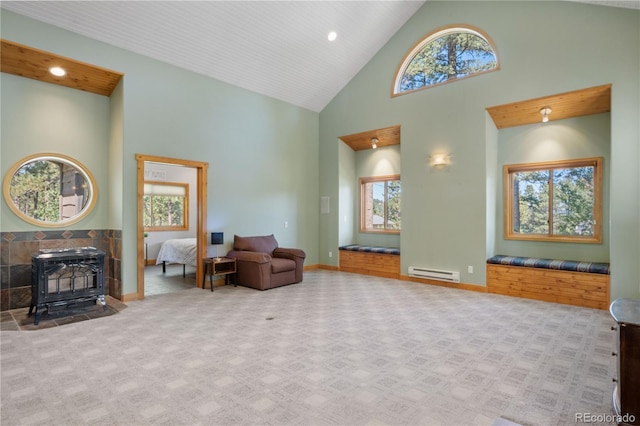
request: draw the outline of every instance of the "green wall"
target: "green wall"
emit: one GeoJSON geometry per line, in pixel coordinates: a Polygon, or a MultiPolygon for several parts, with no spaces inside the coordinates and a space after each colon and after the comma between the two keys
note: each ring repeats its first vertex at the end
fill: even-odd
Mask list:
{"type": "Polygon", "coordinates": [[[401,154],[399,145],[376,148],[374,149],[360,150],[355,153],[354,165],[355,173],[355,195],[352,199],[352,206],[354,214],[352,223],[355,239],[354,243],[377,246],[394,247],[400,247],[400,236],[396,234],[364,233],[360,231],[360,197],[359,178],[367,177],[397,175],[401,175],[401,154]]]}
{"type": "MultiPolygon", "coordinates": [[[[87,167],[103,172],[99,184],[101,188],[110,186],[109,199],[120,211],[112,211],[105,204],[99,209],[100,226],[115,225],[122,230],[122,270],[123,294],[136,292],[136,235],[137,223],[136,192],[137,165],[134,154],[142,154],[208,162],[208,231],[225,231],[226,249],[231,247],[234,233],[240,235],[274,234],[281,246],[302,248],[307,252],[306,264],[318,264],[319,192],[318,133],[320,117],[317,113],[257,94],[48,25],[2,10],[2,38],[124,73],[123,81],[113,97],[100,101],[107,117],[97,130],[103,140],[99,155],[87,167]],[[122,116],[109,118],[109,111],[122,116]]],[[[22,149],[18,137],[5,138],[5,128],[14,98],[19,98],[22,94],[5,92],[5,82],[21,78],[3,75],[2,168],[21,158],[21,151],[39,152],[49,150],[46,139],[38,138],[33,146],[22,149]]],[[[2,231],[6,221],[11,221],[11,230],[31,229],[17,219],[7,219],[3,205],[2,231]]],[[[77,226],[84,229],[99,225],[82,220],[77,226]]],[[[70,99],[81,95],[64,93],[59,98],[70,99]]],[[[52,86],[56,92],[72,90],[52,86]]],[[[68,155],[76,149],[69,146],[68,155]]],[[[28,125],[25,121],[14,126],[28,125]]]]}
{"type": "MultiPolygon", "coordinates": [[[[359,213],[357,203],[359,196],[358,177],[356,173],[356,152],[345,143],[338,141],[338,151],[339,170],[336,174],[339,178],[338,189],[339,187],[339,198],[334,209],[338,207],[338,217],[339,219],[337,224],[339,236],[339,246],[357,243],[358,222],[357,221],[359,213]]],[[[329,235],[327,239],[332,239],[329,235]]]]}
{"type": "Polygon", "coordinates": [[[124,85],[122,80],[115,88],[110,97],[110,131],[108,159],[109,180],[108,184],[109,198],[108,214],[109,220],[109,229],[122,229],[123,209],[123,201],[122,197],[123,185],[123,165],[122,160],[123,156],[122,151],[123,150],[124,126],[123,119],[124,115],[122,107],[123,105],[123,93],[124,85]]]}
{"type": "MultiPolygon", "coordinates": [[[[605,113],[588,116],[503,129],[499,131],[498,154],[498,166],[501,170],[505,164],[514,164],[597,157],[603,157],[603,224],[610,223],[609,207],[610,201],[610,113],[605,113]]],[[[608,226],[603,226],[603,240],[601,244],[556,243],[509,240],[503,240],[504,218],[503,214],[496,214],[497,221],[495,253],[521,256],[544,257],[558,259],[574,259],[586,261],[609,262],[610,234],[608,226]]],[[[501,175],[496,190],[496,211],[502,213],[504,209],[504,196],[501,175]]]]}
{"type": "MultiPolygon", "coordinates": [[[[320,192],[338,201],[340,153],[337,137],[397,124],[401,125],[402,204],[403,226],[401,237],[402,274],[412,265],[461,271],[461,282],[485,285],[485,259],[503,244],[496,204],[501,177],[498,148],[502,136],[485,112],[488,107],[612,83],[612,111],[609,123],[600,125],[594,132],[599,135],[610,125],[609,191],[608,244],[601,245],[603,252],[572,251],[568,245],[561,253],[572,258],[587,256],[598,259],[608,256],[612,269],[611,298],[626,297],[640,298],[640,180],[637,164],[640,159],[638,117],[640,113],[640,11],[567,2],[446,2],[428,1],[398,32],[320,114],[320,192]],[[494,40],[500,61],[499,71],[393,98],[390,94],[395,72],[408,51],[427,34],[444,25],[460,23],[479,27],[494,40]],[[436,174],[427,166],[429,155],[441,151],[449,152],[453,164],[445,171],[436,174]],[[474,274],[467,273],[467,266],[474,266],[474,274]],[[363,109],[362,105],[376,106],[363,109]]],[[[329,214],[321,223],[321,233],[330,235],[320,243],[320,263],[337,264],[337,259],[326,256],[339,245],[338,234],[331,231],[338,226],[338,214],[329,214]]]]}
{"type": "MultiPolygon", "coordinates": [[[[338,265],[337,247],[351,236],[341,223],[357,214],[340,180],[358,178],[348,167],[357,160],[340,146],[339,136],[396,125],[402,126],[401,160],[403,188],[402,274],[412,264],[460,271],[463,282],[484,286],[485,258],[502,245],[496,203],[500,196],[499,146],[506,136],[495,128],[485,111],[486,107],[612,83],[612,112],[610,116],[608,255],[612,268],[612,297],[640,297],[640,142],[638,118],[640,114],[640,11],[567,2],[446,2],[428,1],[319,115],[209,78],[101,43],[3,10],[1,32],[3,38],[125,73],[125,77],[112,97],[93,101],[94,96],[35,82],[12,84],[21,78],[2,74],[2,169],[31,153],[51,150],[50,138],[19,130],[33,122],[25,120],[11,124],[18,105],[31,100],[24,95],[36,91],[36,103],[53,92],[56,99],[98,103],[100,121],[79,144],[67,148],[96,175],[103,202],[90,217],[73,226],[84,229],[114,227],[122,230],[123,256],[123,293],[136,292],[136,216],[135,205],[136,153],[209,162],[208,229],[225,231],[228,247],[234,232],[243,235],[274,233],[282,246],[297,246],[308,251],[307,264],[338,265]],[[463,23],[479,27],[495,41],[502,69],[495,72],[393,98],[389,95],[397,66],[410,48],[427,34],[442,25],[463,23]],[[428,167],[428,156],[440,150],[451,154],[452,165],[440,173],[428,167]],[[319,215],[319,196],[330,198],[330,212],[319,215]],[[101,154],[96,160],[86,160],[95,150],[101,154]],[[22,145],[28,133],[33,145],[22,145]],[[466,266],[474,266],[475,274],[468,274],[466,266]]],[[[31,226],[8,214],[2,206],[2,230],[32,230],[31,226]]],[[[65,149],[65,141],[59,140],[53,147],[65,149]]],[[[597,254],[575,252],[580,257],[597,254]]]]}
{"type": "MultiPolygon", "coordinates": [[[[97,188],[97,202],[92,212],[80,222],[70,225],[66,229],[104,229],[108,226],[109,184],[109,168],[106,159],[108,150],[110,110],[109,98],[102,96],[2,73],[0,77],[1,97],[1,134],[0,163],[3,180],[7,171],[12,165],[25,157],[40,153],[54,153],[66,155],[81,163],[95,177],[97,188]]],[[[10,210],[3,198],[0,208],[0,220],[2,232],[36,230],[41,228],[23,221],[10,210]]]]}

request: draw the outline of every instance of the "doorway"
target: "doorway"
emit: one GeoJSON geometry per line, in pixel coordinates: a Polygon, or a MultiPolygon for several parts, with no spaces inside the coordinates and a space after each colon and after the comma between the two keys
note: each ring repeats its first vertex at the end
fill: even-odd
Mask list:
{"type": "MultiPolygon", "coordinates": [[[[137,277],[137,300],[144,300],[145,288],[145,273],[144,269],[146,264],[144,236],[143,210],[144,178],[145,163],[150,163],[189,167],[196,170],[196,208],[197,212],[196,219],[196,259],[204,259],[206,252],[207,209],[207,181],[208,163],[195,161],[178,159],[140,154],[136,154],[137,166],[137,277]]],[[[196,262],[196,286],[202,288],[203,266],[202,262],[196,262]]]]}

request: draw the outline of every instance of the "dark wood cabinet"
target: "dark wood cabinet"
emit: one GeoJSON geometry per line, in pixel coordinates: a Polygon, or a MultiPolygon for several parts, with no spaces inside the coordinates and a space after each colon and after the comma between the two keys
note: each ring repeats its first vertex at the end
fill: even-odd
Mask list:
{"type": "Polygon", "coordinates": [[[617,326],[612,327],[617,333],[617,347],[613,355],[618,357],[617,370],[617,375],[613,392],[613,410],[618,424],[627,425],[640,425],[640,300],[624,299],[617,299],[610,305],[610,312],[613,318],[617,322],[617,326]]]}

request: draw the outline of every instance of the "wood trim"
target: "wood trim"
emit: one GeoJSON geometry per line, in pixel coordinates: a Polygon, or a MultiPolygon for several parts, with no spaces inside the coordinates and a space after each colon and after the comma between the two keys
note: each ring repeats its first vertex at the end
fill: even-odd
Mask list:
{"type": "Polygon", "coordinates": [[[208,168],[208,163],[199,161],[182,159],[173,158],[169,157],[159,156],[140,154],[136,154],[136,159],[141,158],[146,162],[150,162],[164,164],[171,164],[194,168],[208,168]]]}
{"type": "Polygon", "coordinates": [[[505,295],[549,302],[607,310],[610,302],[610,276],[604,274],[536,268],[506,265],[487,264],[487,288],[489,293],[505,295]]]}
{"type": "Polygon", "coordinates": [[[154,226],[144,227],[144,231],[148,232],[171,231],[189,231],[189,205],[191,201],[189,195],[190,189],[188,183],[175,182],[157,181],[153,181],[145,180],[143,184],[169,186],[182,187],[185,192],[185,197],[183,212],[184,222],[182,226],[154,226]]]}
{"type": "MultiPolygon", "coordinates": [[[[203,162],[140,154],[136,154],[135,157],[137,161],[137,213],[138,217],[137,224],[137,296],[139,300],[144,299],[144,241],[143,208],[142,198],[144,193],[144,163],[148,162],[182,166],[196,168],[196,173],[197,187],[196,191],[197,195],[197,223],[196,225],[197,245],[196,255],[198,260],[206,257],[206,246],[207,240],[206,236],[207,222],[207,180],[209,163],[203,162]]],[[[198,288],[202,288],[202,280],[204,272],[202,262],[197,262],[196,267],[196,284],[198,288]]]]}
{"type": "Polygon", "coordinates": [[[377,276],[397,279],[400,274],[400,256],[389,254],[366,252],[360,252],[344,250],[339,250],[339,271],[361,274],[377,276]]]}
{"type": "MultiPolygon", "coordinates": [[[[197,235],[199,235],[198,241],[197,252],[198,259],[204,259],[207,255],[206,244],[207,246],[207,218],[208,170],[209,164],[206,162],[200,162],[197,168],[197,200],[197,222],[197,235]]],[[[196,279],[197,286],[201,287],[202,280],[204,272],[202,262],[197,262],[196,279]]]]}
{"type": "Polygon", "coordinates": [[[387,146],[397,145],[401,143],[400,131],[401,131],[400,125],[395,125],[389,127],[338,137],[354,151],[373,149],[371,143],[372,138],[378,138],[377,147],[379,148],[387,146]]]}
{"type": "Polygon", "coordinates": [[[407,52],[399,63],[393,76],[391,91],[391,98],[417,92],[462,80],[472,77],[489,73],[500,70],[500,61],[496,45],[491,37],[485,32],[478,27],[466,24],[452,24],[439,27],[431,31],[417,41],[407,52]],[[435,35],[448,29],[457,29],[455,28],[467,29],[480,34],[489,44],[493,50],[496,60],[496,67],[492,69],[468,75],[464,77],[453,79],[438,83],[421,87],[417,89],[396,93],[396,86],[400,77],[399,73],[405,69],[417,54],[421,47],[426,47],[427,44],[436,39],[435,35]]]}
{"type": "Polygon", "coordinates": [[[15,215],[26,222],[36,226],[48,228],[62,228],[78,222],[86,218],[92,211],[97,203],[98,195],[98,188],[95,178],[89,169],[79,161],[71,157],[62,154],[45,152],[47,153],[33,154],[21,159],[12,165],[5,174],[3,182],[3,194],[6,204],[15,215]],[[38,160],[43,160],[57,162],[63,162],[74,167],[74,169],[79,170],[89,182],[90,188],[90,201],[80,212],[71,218],[55,222],[51,221],[49,222],[36,219],[22,212],[14,203],[11,194],[11,184],[14,176],[19,169],[29,163],[38,160]]]}
{"type": "Polygon", "coordinates": [[[611,112],[611,84],[604,85],[532,99],[485,108],[498,129],[500,129],[530,124],[541,123],[542,117],[539,111],[545,107],[550,107],[553,111],[548,115],[549,122],[564,119],[602,113],[611,112]]]}
{"type": "Polygon", "coordinates": [[[339,271],[339,267],[338,266],[322,264],[318,264],[320,265],[317,265],[317,269],[327,270],[332,271],[339,271]]]}
{"type": "Polygon", "coordinates": [[[401,174],[394,174],[394,175],[363,177],[359,178],[359,207],[360,211],[359,220],[359,232],[364,233],[394,234],[400,234],[400,230],[386,229],[367,228],[363,225],[366,221],[365,212],[365,199],[367,195],[363,189],[364,185],[369,183],[376,182],[396,181],[401,181],[401,174]]]}
{"type": "Polygon", "coordinates": [[[144,299],[144,269],[145,265],[144,246],[143,206],[144,186],[144,156],[136,155],[137,165],[137,247],[136,254],[137,260],[137,288],[136,299],[132,300],[140,300],[144,299]]]}
{"type": "Polygon", "coordinates": [[[137,292],[135,293],[121,294],[120,300],[125,303],[128,302],[139,300],[141,300],[138,293],[137,292]]]}
{"type": "MultiPolygon", "coordinates": [[[[598,157],[578,159],[506,165],[503,166],[503,189],[504,239],[509,240],[545,241],[558,242],[593,243],[601,243],[603,235],[603,225],[602,221],[603,213],[603,157],[598,157]],[[519,234],[512,232],[513,226],[513,184],[510,173],[528,171],[578,167],[594,166],[594,235],[590,237],[551,235],[552,226],[549,227],[549,234],[519,234]]],[[[552,212],[552,203],[549,203],[549,219],[552,212]]]]}
{"type": "Polygon", "coordinates": [[[113,91],[120,81],[124,74],[119,72],[93,65],[17,43],[1,38],[1,45],[0,54],[1,60],[0,70],[2,72],[71,88],[106,96],[110,96],[113,91]],[[66,70],[66,75],[61,77],[54,76],[49,71],[49,67],[59,66],[66,70]]]}

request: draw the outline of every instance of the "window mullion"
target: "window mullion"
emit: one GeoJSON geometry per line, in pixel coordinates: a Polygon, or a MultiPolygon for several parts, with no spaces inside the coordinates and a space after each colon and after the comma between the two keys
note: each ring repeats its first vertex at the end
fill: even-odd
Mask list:
{"type": "Polygon", "coordinates": [[[384,221],[383,225],[383,229],[388,229],[388,181],[384,181],[384,201],[383,205],[384,211],[383,219],[384,221]]]}
{"type": "Polygon", "coordinates": [[[149,201],[150,205],[149,206],[150,226],[155,226],[154,213],[153,204],[154,206],[154,196],[152,195],[150,196],[149,197],[149,201]]]}
{"type": "Polygon", "coordinates": [[[548,235],[553,237],[554,233],[553,230],[554,224],[553,205],[554,207],[553,198],[553,169],[549,169],[548,186],[548,235]]]}

